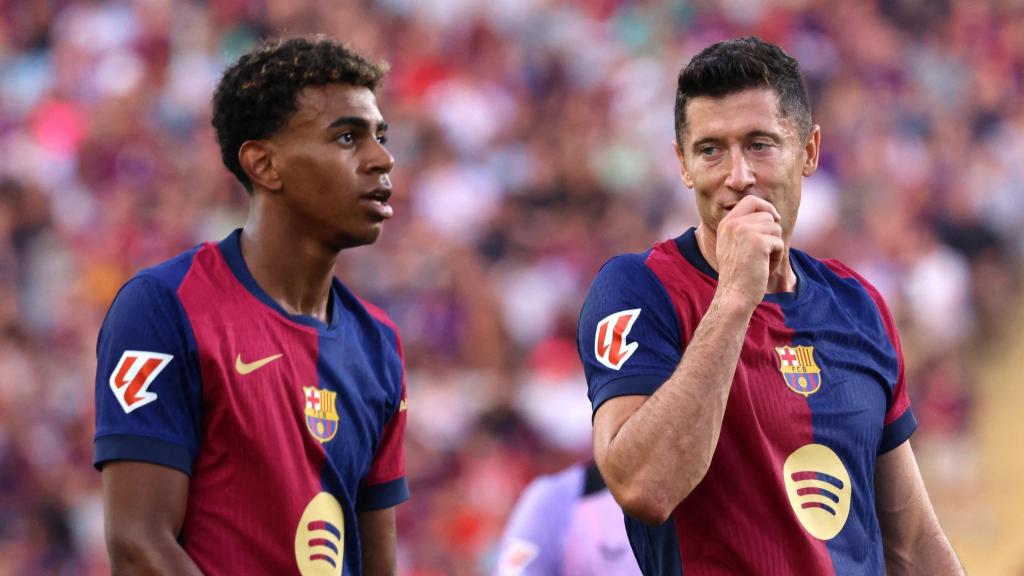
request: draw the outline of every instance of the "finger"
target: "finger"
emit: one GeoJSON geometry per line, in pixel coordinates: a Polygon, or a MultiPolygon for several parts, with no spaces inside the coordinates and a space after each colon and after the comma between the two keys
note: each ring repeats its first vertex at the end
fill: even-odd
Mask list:
{"type": "Polygon", "coordinates": [[[735,217],[742,216],[754,213],[758,211],[759,202],[765,202],[762,200],[754,196],[746,196],[739,200],[731,210],[729,215],[735,217]]]}
{"type": "Polygon", "coordinates": [[[753,213],[762,212],[770,214],[777,222],[781,221],[781,216],[775,207],[770,203],[763,199],[753,196],[746,196],[738,202],[730,213],[741,216],[753,213]]]}
{"type": "Polygon", "coordinates": [[[723,233],[731,234],[744,233],[764,234],[777,237],[781,237],[782,233],[782,226],[768,213],[760,212],[758,213],[750,214],[734,220],[726,225],[731,232],[725,232],[726,227],[723,227],[723,233]]]}
{"type": "Polygon", "coordinates": [[[773,219],[776,223],[781,223],[781,216],[775,206],[768,202],[760,199],[758,200],[762,200],[758,203],[757,210],[759,212],[765,212],[771,215],[773,219]]]}
{"type": "Polygon", "coordinates": [[[759,211],[741,216],[739,220],[746,223],[757,224],[777,224],[776,218],[772,213],[764,211],[759,211]]]}

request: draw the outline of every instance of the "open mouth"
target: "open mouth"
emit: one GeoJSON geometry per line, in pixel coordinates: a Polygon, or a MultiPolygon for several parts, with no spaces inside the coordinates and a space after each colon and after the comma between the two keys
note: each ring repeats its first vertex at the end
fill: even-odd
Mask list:
{"type": "Polygon", "coordinates": [[[379,202],[386,205],[392,193],[391,188],[380,188],[372,191],[364,196],[366,199],[379,202]]]}
{"type": "Polygon", "coordinates": [[[363,195],[362,200],[367,202],[374,217],[382,220],[391,218],[393,215],[393,209],[388,202],[392,194],[392,190],[388,187],[381,187],[363,195]]]}

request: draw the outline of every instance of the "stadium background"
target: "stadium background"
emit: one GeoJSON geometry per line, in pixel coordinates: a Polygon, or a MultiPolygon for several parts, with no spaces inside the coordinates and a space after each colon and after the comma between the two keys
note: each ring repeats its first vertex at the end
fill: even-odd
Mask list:
{"type": "Polygon", "coordinates": [[[0,574],[106,574],[98,475],[91,467],[95,333],[117,288],[133,272],[203,240],[218,239],[243,222],[248,198],[220,163],[209,123],[209,95],[223,67],[264,35],[326,32],[393,66],[379,99],[392,128],[396,214],[378,245],[341,255],[338,272],[357,292],[386,308],[403,331],[411,389],[406,455],[413,499],[399,508],[400,570],[404,575],[478,574],[493,567],[496,540],[515,498],[529,480],[589,454],[589,407],[574,345],[575,320],[587,285],[601,263],[614,252],[638,251],[697,222],[690,193],[682,188],[672,153],[672,103],[676,72],[699,48],[724,37],[754,33],[784,46],[803,64],[824,138],[821,170],[807,182],[795,243],[818,256],[843,258],[877,284],[894,309],[904,338],[913,403],[921,426],[913,440],[944,527],[972,574],[1024,574],[1024,446],[1020,277],[1024,235],[1024,1],[878,0],[696,1],[416,0],[213,0],[208,2],[0,0],[0,574]]]}

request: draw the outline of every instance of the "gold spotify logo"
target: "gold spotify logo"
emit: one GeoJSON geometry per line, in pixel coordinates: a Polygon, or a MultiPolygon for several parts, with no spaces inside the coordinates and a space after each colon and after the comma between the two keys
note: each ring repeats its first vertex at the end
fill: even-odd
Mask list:
{"type": "Polygon", "coordinates": [[[852,488],[848,472],[839,457],[828,447],[818,444],[808,444],[798,449],[787,458],[783,468],[785,485],[790,504],[801,525],[813,536],[821,540],[831,540],[841,531],[848,518],[852,495],[852,488]]]}
{"type": "Polygon", "coordinates": [[[343,570],[344,542],[344,520],[341,504],[328,492],[320,492],[309,502],[297,526],[295,538],[295,552],[297,565],[302,576],[340,576],[343,570]]]}

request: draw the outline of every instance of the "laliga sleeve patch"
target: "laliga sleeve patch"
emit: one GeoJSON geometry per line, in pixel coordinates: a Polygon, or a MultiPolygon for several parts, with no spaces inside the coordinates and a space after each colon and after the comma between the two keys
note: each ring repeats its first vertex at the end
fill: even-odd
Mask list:
{"type": "Polygon", "coordinates": [[[539,547],[534,543],[518,538],[514,538],[508,545],[502,553],[499,560],[498,571],[498,576],[519,576],[537,556],[539,552],[539,547]]]}
{"type": "Polygon", "coordinates": [[[130,350],[126,350],[112,372],[109,381],[110,387],[125,413],[129,413],[156,400],[158,396],[153,392],[148,392],[148,387],[172,359],[172,355],[154,352],[130,350]]]}
{"type": "Polygon", "coordinates": [[[595,355],[598,361],[605,366],[614,370],[619,370],[632,355],[640,345],[636,342],[627,343],[626,338],[642,310],[638,308],[614,313],[601,320],[597,326],[595,336],[595,355]]]}

